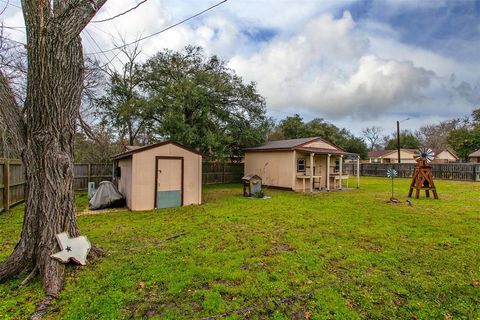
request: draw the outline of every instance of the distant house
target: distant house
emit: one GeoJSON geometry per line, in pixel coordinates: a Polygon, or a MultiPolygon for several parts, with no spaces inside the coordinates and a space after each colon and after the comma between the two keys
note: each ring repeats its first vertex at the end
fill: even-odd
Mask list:
{"type": "MultiPolygon", "coordinates": [[[[369,163],[398,163],[398,152],[395,148],[395,150],[380,150],[370,151],[368,155],[369,159],[369,163]]],[[[447,149],[433,149],[435,156],[433,163],[446,163],[455,162],[459,160],[458,156],[456,154],[453,150],[447,149]]],[[[415,154],[418,149],[400,149],[400,155],[401,163],[415,163],[415,154]]]]}
{"type": "Polygon", "coordinates": [[[459,160],[459,158],[455,152],[453,150],[449,149],[432,149],[435,153],[435,158],[433,162],[434,163],[448,163],[455,162],[459,160]]]}
{"type": "MultiPolygon", "coordinates": [[[[369,159],[369,163],[398,163],[398,150],[375,150],[369,152],[368,155],[369,159]]],[[[415,163],[415,153],[416,149],[401,149],[400,157],[401,159],[401,163],[415,163]]]]}
{"type": "Polygon", "coordinates": [[[297,191],[307,191],[321,190],[342,189],[342,183],[345,184],[349,176],[343,173],[343,165],[345,157],[352,157],[357,160],[357,165],[359,165],[359,158],[357,154],[350,153],[345,151],[339,147],[319,137],[272,141],[260,146],[246,149],[245,152],[245,174],[255,174],[261,177],[264,184],[269,186],[282,188],[297,191]]]}
{"type": "Polygon", "coordinates": [[[470,154],[469,157],[470,162],[476,163],[480,163],[480,149],[470,154]]]}

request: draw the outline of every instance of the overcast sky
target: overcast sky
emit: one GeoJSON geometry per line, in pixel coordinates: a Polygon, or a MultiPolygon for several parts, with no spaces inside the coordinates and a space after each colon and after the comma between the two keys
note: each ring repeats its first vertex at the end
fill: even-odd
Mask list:
{"type": "MultiPolygon", "coordinates": [[[[297,113],[307,120],[320,116],[359,135],[362,128],[373,125],[381,126],[387,134],[394,130],[396,120],[412,118],[402,123],[402,127],[414,129],[424,124],[467,115],[476,107],[480,107],[480,1],[418,1],[412,0],[372,1],[280,0],[229,0],[211,11],[184,24],[142,42],[142,60],[164,48],[179,49],[189,44],[200,45],[210,54],[215,54],[229,61],[229,66],[246,80],[257,82],[259,92],[266,97],[268,113],[276,119],[297,113]]],[[[207,0],[149,0],[133,11],[110,22],[90,24],[82,34],[85,51],[103,62],[113,58],[114,53],[92,54],[111,47],[122,35],[129,41],[148,35],[201,11],[218,2],[207,0]]],[[[109,0],[93,20],[105,19],[134,6],[140,0],[109,0]]],[[[11,0],[1,19],[5,26],[24,26],[19,0],[11,0]]],[[[10,30],[9,35],[16,40],[25,41],[23,32],[10,30]]],[[[5,5],[5,0],[0,0],[0,5],[5,5]]]]}

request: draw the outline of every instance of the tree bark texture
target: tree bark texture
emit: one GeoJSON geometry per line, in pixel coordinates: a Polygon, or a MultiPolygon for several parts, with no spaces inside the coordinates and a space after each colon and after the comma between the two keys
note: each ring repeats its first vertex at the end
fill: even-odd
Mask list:
{"type": "Polygon", "coordinates": [[[0,118],[11,130],[12,140],[17,142],[24,166],[26,179],[25,216],[20,240],[10,257],[0,267],[0,281],[16,274],[36,269],[41,277],[46,295],[51,298],[57,298],[64,284],[64,265],[51,258],[51,254],[59,250],[55,237],[58,233],[66,231],[73,237],[79,235],[74,208],[73,174],[75,122],[79,111],[84,75],[83,55],[80,32],[107,0],[21,0],[26,25],[28,57],[27,98],[22,110],[17,106],[4,76],[0,72],[0,118]]]}

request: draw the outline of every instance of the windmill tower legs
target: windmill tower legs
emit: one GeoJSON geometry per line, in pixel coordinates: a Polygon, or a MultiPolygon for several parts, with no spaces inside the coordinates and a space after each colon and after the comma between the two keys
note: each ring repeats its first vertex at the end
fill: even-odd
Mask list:
{"type": "Polygon", "coordinates": [[[432,191],[434,198],[438,200],[438,196],[435,185],[433,181],[432,170],[431,166],[426,165],[425,161],[420,160],[417,163],[412,179],[408,196],[409,197],[413,196],[412,195],[415,188],[415,198],[419,199],[420,191],[425,190],[426,197],[429,198],[430,196],[430,191],[432,191]]]}

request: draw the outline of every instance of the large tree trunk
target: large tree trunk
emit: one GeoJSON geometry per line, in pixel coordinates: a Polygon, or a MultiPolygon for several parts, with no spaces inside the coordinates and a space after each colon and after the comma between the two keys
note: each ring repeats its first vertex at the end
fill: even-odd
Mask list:
{"type": "Polygon", "coordinates": [[[25,170],[26,182],[25,216],[20,240],[11,256],[0,267],[0,281],[18,273],[35,270],[39,272],[47,297],[57,298],[64,284],[64,265],[51,258],[51,254],[59,250],[55,235],[66,230],[72,237],[79,235],[74,207],[73,175],[75,122],[79,111],[84,75],[83,53],[80,36],[81,31],[106,0],[78,0],[74,1],[62,0],[53,1],[53,8],[50,1],[23,0],[22,4],[26,23],[28,56],[27,99],[22,113],[16,105],[5,78],[0,72],[0,101],[2,105],[0,120],[10,122],[12,118],[18,122],[12,129],[12,141],[16,142],[20,149],[25,170]]]}

